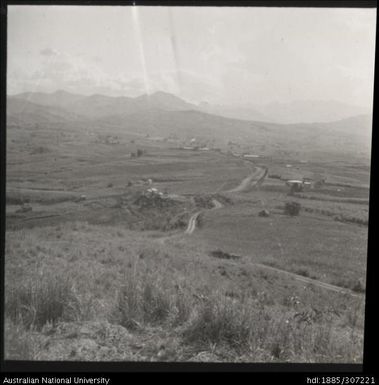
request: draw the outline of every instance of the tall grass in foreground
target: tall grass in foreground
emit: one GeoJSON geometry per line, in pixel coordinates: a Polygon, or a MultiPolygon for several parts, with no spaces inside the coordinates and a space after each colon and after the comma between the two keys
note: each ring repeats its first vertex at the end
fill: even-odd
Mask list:
{"type": "Polygon", "coordinates": [[[8,287],[5,306],[5,313],[13,322],[20,323],[27,328],[35,328],[39,330],[47,323],[54,324],[61,320],[75,320],[80,312],[80,305],[73,288],[73,283],[67,275],[61,275],[52,273],[48,273],[19,284],[14,284],[8,287]]]}
{"type": "Polygon", "coordinates": [[[37,360],[38,356],[41,351],[41,344],[39,339],[33,332],[30,328],[26,328],[22,323],[12,322],[8,317],[4,323],[4,350],[6,353],[6,358],[12,360],[37,360]]]}
{"type": "Polygon", "coordinates": [[[341,334],[330,316],[313,312],[310,307],[301,312],[276,306],[269,306],[256,298],[240,293],[231,298],[221,291],[215,290],[205,296],[197,294],[188,283],[185,287],[181,287],[172,279],[168,281],[168,277],[156,276],[145,272],[141,274],[135,272],[125,277],[126,281],[124,285],[119,291],[113,321],[119,323],[131,331],[142,330],[147,326],[158,326],[169,329],[188,346],[196,346],[202,350],[209,350],[211,346],[223,349],[235,357],[248,356],[252,360],[265,360],[321,362],[341,361],[352,362],[357,358],[357,344],[361,343],[358,337],[351,338],[341,334]]]}
{"type": "Polygon", "coordinates": [[[169,323],[173,325],[176,325],[186,321],[190,314],[190,299],[187,293],[179,292],[179,285],[170,285],[167,281],[167,277],[158,276],[146,271],[138,272],[133,273],[129,272],[125,277],[125,282],[119,290],[116,305],[112,316],[114,320],[126,328],[133,329],[140,327],[145,324],[169,323]]]}
{"type": "Polygon", "coordinates": [[[95,251],[87,258],[73,259],[67,267],[65,261],[59,266],[60,257],[52,260],[51,256],[44,260],[44,270],[33,269],[23,272],[26,281],[6,280],[5,315],[7,322],[7,333],[6,350],[8,358],[23,359],[38,359],[38,352],[43,351],[38,342],[50,338],[44,334],[44,325],[56,325],[63,321],[98,321],[101,313],[111,323],[121,325],[129,330],[131,334],[163,332],[175,340],[181,348],[190,352],[216,352],[227,360],[258,361],[353,362],[361,359],[362,349],[361,327],[357,326],[360,310],[343,324],[343,320],[324,311],[315,311],[310,304],[295,305],[259,295],[259,291],[248,290],[246,286],[234,286],[232,291],[227,284],[227,279],[221,274],[214,280],[198,263],[174,265],[175,257],[152,249],[151,253],[137,253],[133,257],[117,259],[112,253],[97,256],[95,251]],[[205,286],[199,282],[206,282],[205,286]]]}

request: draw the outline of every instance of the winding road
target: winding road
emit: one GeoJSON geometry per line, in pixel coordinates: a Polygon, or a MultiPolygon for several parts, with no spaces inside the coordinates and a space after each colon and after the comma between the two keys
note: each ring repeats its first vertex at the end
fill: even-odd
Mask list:
{"type": "MultiPolygon", "coordinates": [[[[189,220],[188,226],[185,232],[187,234],[192,234],[196,228],[196,226],[197,220],[202,211],[199,211],[192,215],[189,220]]],[[[222,203],[215,199],[212,199],[213,207],[213,208],[209,210],[214,210],[219,209],[223,207],[222,203]]]]}
{"type": "Polygon", "coordinates": [[[190,217],[187,229],[185,231],[186,234],[192,234],[194,231],[196,227],[196,224],[198,216],[201,214],[201,211],[198,212],[194,214],[190,217]]]}
{"type": "MultiPolygon", "coordinates": [[[[355,297],[361,298],[365,293],[357,293],[347,288],[337,286],[291,272],[260,263],[252,263],[250,264],[259,268],[272,271],[282,275],[286,275],[298,281],[331,291],[342,294],[346,294],[355,297]]],[[[253,186],[260,185],[264,180],[268,173],[268,169],[264,167],[255,167],[254,173],[243,179],[240,185],[226,192],[241,192],[249,190],[253,186]]],[[[191,216],[185,233],[189,235],[193,233],[196,228],[197,219],[201,213],[201,210],[191,216]]],[[[214,206],[211,210],[219,209],[223,207],[222,203],[215,199],[212,200],[214,206]]]]}

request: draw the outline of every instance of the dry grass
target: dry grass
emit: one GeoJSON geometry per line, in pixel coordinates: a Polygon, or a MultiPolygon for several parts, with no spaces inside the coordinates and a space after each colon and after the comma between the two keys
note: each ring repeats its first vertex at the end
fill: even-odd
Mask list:
{"type": "Polygon", "coordinates": [[[300,269],[306,269],[309,276],[318,278],[326,282],[332,283],[341,278],[351,280],[362,279],[366,273],[365,269],[367,254],[367,227],[344,223],[334,220],[334,216],[326,216],[308,212],[302,203],[303,212],[298,216],[291,217],[283,214],[283,202],[273,201],[263,198],[257,193],[253,193],[248,201],[217,210],[207,212],[202,230],[194,234],[197,242],[206,242],[208,249],[212,250],[219,248],[228,253],[244,256],[252,262],[265,263],[274,263],[278,268],[295,272],[300,269]],[[271,214],[269,218],[261,218],[257,215],[262,208],[268,209],[271,214]],[[258,198],[264,200],[263,204],[258,198]]]}
{"type": "Polygon", "coordinates": [[[20,322],[12,322],[8,317],[5,321],[4,340],[4,350],[6,354],[6,358],[12,360],[37,360],[42,347],[41,344],[41,340],[38,335],[34,333],[31,329],[27,328],[20,322]]]}
{"type": "Polygon", "coordinates": [[[217,295],[206,300],[197,308],[195,318],[183,332],[184,340],[188,343],[200,344],[203,348],[207,346],[224,346],[224,349],[231,349],[235,356],[250,355],[253,361],[275,360],[292,362],[297,361],[312,361],[316,356],[318,361],[328,362],[339,361],[343,357],[348,360],[357,360],[354,343],[360,342],[356,339],[343,338],[337,333],[331,317],[314,312],[311,308],[302,311],[284,310],[275,306],[267,308],[254,298],[232,299],[221,295],[217,295]]]}
{"type": "Polygon", "coordinates": [[[126,276],[125,282],[119,290],[118,297],[115,310],[118,318],[118,323],[127,328],[132,329],[145,324],[154,324],[165,321],[170,314],[171,306],[170,296],[153,277],[145,272],[142,276],[138,277],[130,273],[126,276]]]}
{"type": "Polygon", "coordinates": [[[75,319],[80,313],[80,304],[73,289],[73,283],[69,277],[58,274],[47,273],[40,275],[39,279],[35,279],[19,284],[17,283],[8,288],[5,306],[5,313],[14,322],[22,323],[26,328],[35,328],[39,330],[47,323],[56,324],[58,321],[75,319]]]}
{"type": "MultiPolygon", "coordinates": [[[[201,353],[208,352],[207,360],[236,361],[253,361],[360,362],[362,355],[362,312],[351,306],[351,299],[316,291],[308,292],[268,273],[263,277],[243,264],[242,260],[217,259],[202,253],[168,244],[161,248],[154,240],[139,233],[109,227],[67,223],[57,228],[36,229],[7,233],[6,283],[6,314],[8,325],[6,352],[7,358],[24,359],[37,359],[48,356],[52,359],[69,359],[60,347],[52,351],[43,344],[47,341],[53,346],[65,343],[63,339],[54,340],[57,327],[65,322],[78,322],[82,324],[102,320],[126,328],[146,349],[146,354],[140,358],[158,360],[157,352],[161,343],[171,348],[170,359],[174,361],[191,359],[201,353]],[[331,306],[338,309],[338,315],[328,310],[331,306]],[[48,243],[55,236],[57,242],[48,243]],[[296,301],[288,298],[296,294],[296,301]],[[99,242],[102,237],[108,241],[99,242]],[[149,350],[148,346],[158,347],[149,350]]],[[[81,352],[81,359],[91,359],[92,353],[81,352]]],[[[113,352],[111,358],[123,357],[121,353],[113,352]]],[[[112,343],[105,337],[103,343],[111,347],[112,343]]],[[[130,349],[130,345],[120,350],[130,349]]]]}

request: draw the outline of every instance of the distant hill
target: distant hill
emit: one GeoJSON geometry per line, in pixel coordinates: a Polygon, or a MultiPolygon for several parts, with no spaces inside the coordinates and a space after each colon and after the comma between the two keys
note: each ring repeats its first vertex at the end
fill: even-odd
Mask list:
{"type": "Polygon", "coordinates": [[[281,123],[302,123],[325,122],[330,122],[348,118],[356,115],[369,114],[370,112],[370,108],[364,109],[364,108],[336,101],[312,100],[296,101],[285,103],[269,103],[258,108],[260,112],[261,112],[267,117],[268,121],[273,121],[281,123]]]}
{"type": "Polygon", "coordinates": [[[66,109],[76,114],[95,118],[120,114],[127,115],[149,110],[180,111],[194,110],[239,120],[262,121],[284,124],[332,122],[358,115],[369,114],[370,110],[334,101],[296,101],[285,103],[271,103],[263,105],[214,105],[203,102],[197,105],[188,102],[172,94],[159,91],[149,95],[142,95],[138,97],[114,97],[97,94],[88,96],[76,94],[60,90],[53,93],[29,92],[13,95],[8,98],[26,100],[32,103],[66,109]]]}
{"type": "Polygon", "coordinates": [[[56,122],[63,122],[76,121],[83,118],[79,115],[74,113],[67,109],[55,106],[51,106],[33,103],[27,99],[15,98],[7,98],[7,123],[20,124],[24,123],[31,124],[38,124],[56,122]]]}
{"type": "Polygon", "coordinates": [[[221,116],[235,119],[248,120],[270,121],[264,113],[258,111],[255,106],[244,106],[222,105],[214,105],[207,103],[203,102],[199,104],[199,110],[212,114],[219,115],[221,116]]]}
{"type": "Polygon", "coordinates": [[[322,122],[330,122],[358,115],[367,114],[371,112],[367,109],[335,101],[320,101],[314,100],[312,101],[297,101],[286,103],[271,103],[263,105],[212,105],[208,103],[199,103],[199,109],[203,111],[231,118],[249,120],[256,120],[286,124],[322,122]]]}
{"type": "Polygon", "coordinates": [[[8,98],[15,99],[20,99],[29,101],[29,102],[45,106],[52,106],[61,108],[65,108],[71,105],[77,101],[85,98],[85,96],[71,93],[61,90],[59,90],[53,93],[31,92],[27,92],[11,96],[8,98]]]}
{"type": "Polygon", "coordinates": [[[73,113],[91,118],[97,118],[105,116],[121,114],[125,115],[132,114],[152,109],[158,109],[168,111],[172,111],[196,109],[197,107],[171,94],[159,92],[149,95],[144,95],[135,98],[123,97],[114,97],[96,94],[89,96],[74,94],[64,91],[57,91],[51,94],[39,93],[23,93],[8,97],[9,100],[26,100],[32,103],[45,106],[61,108],[65,109],[73,113]]]}
{"type": "Polygon", "coordinates": [[[371,115],[359,115],[329,122],[282,124],[257,120],[251,121],[225,117],[202,111],[196,106],[170,94],[159,92],[148,96],[144,95],[136,98],[112,97],[102,95],[82,96],[59,91],[53,94],[30,93],[7,97],[7,114],[8,124],[27,125],[37,124],[56,125],[62,126],[66,124],[72,127],[96,127],[101,131],[109,131],[113,130],[138,133],[142,135],[166,138],[173,135],[183,141],[195,137],[219,147],[228,148],[232,151],[237,150],[229,143],[234,142],[239,151],[249,151],[274,155],[279,154],[286,157],[309,156],[316,153],[321,159],[326,154],[338,154],[344,157],[356,156],[370,158],[372,122],[371,115]]]}
{"type": "MultiPolygon", "coordinates": [[[[182,138],[189,138],[198,137],[210,139],[212,138],[219,142],[223,143],[230,140],[242,140],[250,138],[255,131],[266,131],[265,127],[258,123],[226,118],[194,110],[182,111],[167,111],[156,109],[152,109],[143,113],[138,113],[126,115],[122,114],[118,115],[103,117],[97,122],[105,125],[110,124],[114,126],[124,127],[129,130],[133,131],[137,131],[154,136],[167,137],[171,135],[175,135],[182,138]]],[[[263,135],[256,135],[257,139],[263,135]]]]}

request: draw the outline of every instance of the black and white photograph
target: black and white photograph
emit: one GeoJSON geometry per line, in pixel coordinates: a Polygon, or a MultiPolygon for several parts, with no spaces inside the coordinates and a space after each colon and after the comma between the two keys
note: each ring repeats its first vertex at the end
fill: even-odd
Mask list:
{"type": "Polygon", "coordinates": [[[41,5],[7,5],[6,132],[6,196],[4,281],[4,359],[13,361],[104,362],[363,364],[367,267],[376,25],[376,8],[227,6],[41,5]]]}

